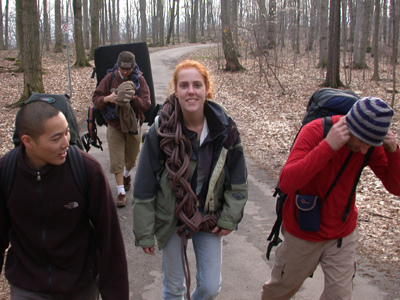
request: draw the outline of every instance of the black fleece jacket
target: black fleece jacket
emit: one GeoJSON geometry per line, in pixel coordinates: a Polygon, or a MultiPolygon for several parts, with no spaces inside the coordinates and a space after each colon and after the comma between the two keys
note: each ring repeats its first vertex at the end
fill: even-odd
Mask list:
{"type": "MultiPolygon", "coordinates": [[[[26,164],[23,158],[23,145],[18,155],[18,162],[10,198],[6,200],[0,192],[0,243],[1,263],[3,263],[5,252],[9,245],[5,267],[5,276],[12,284],[31,291],[45,293],[71,292],[86,287],[98,274],[99,288],[103,300],[118,299],[129,299],[129,291],[126,256],[118,218],[109,185],[101,165],[90,155],[81,151],[90,184],[87,201],[82,197],[77,187],[67,162],[59,166],[47,165],[38,172],[31,170],[26,164]]],[[[0,175],[4,160],[4,156],[0,161],[0,175]]]]}

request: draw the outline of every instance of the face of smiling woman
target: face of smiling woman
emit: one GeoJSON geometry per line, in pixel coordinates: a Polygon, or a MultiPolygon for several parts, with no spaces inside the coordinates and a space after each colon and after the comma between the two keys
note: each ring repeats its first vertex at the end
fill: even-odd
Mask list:
{"type": "Polygon", "coordinates": [[[203,114],[204,105],[207,93],[206,87],[203,76],[199,72],[195,67],[186,68],[179,71],[177,78],[177,82],[175,90],[175,93],[179,101],[184,118],[189,118],[196,115],[203,114]]]}

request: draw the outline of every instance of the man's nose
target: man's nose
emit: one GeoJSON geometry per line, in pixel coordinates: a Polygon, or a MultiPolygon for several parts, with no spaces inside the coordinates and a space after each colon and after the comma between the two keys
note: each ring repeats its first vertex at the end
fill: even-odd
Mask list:
{"type": "Polygon", "coordinates": [[[62,143],[62,148],[65,148],[69,146],[70,136],[69,132],[68,134],[64,135],[62,143]]]}

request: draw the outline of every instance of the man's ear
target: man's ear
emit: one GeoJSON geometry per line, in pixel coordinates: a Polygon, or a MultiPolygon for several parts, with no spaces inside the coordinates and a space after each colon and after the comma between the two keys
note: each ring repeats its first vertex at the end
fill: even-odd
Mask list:
{"type": "Polygon", "coordinates": [[[21,140],[22,143],[24,144],[25,148],[31,149],[32,148],[32,144],[34,141],[30,136],[26,135],[22,135],[21,140]]]}

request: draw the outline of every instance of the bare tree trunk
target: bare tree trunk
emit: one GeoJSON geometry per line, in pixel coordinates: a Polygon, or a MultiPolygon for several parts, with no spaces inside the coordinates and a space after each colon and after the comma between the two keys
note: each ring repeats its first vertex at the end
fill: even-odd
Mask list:
{"type": "Polygon", "coordinates": [[[146,0],[140,0],[140,7],[141,25],[141,40],[144,42],[148,41],[147,40],[147,28],[146,9],[146,0]]]}
{"type": "Polygon", "coordinates": [[[178,45],[180,42],[180,32],[179,28],[180,22],[179,23],[180,17],[179,19],[180,14],[179,13],[180,9],[179,0],[177,0],[177,14],[176,21],[177,19],[176,26],[176,32],[178,45]]]}
{"type": "Polygon", "coordinates": [[[342,0],[342,29],[342,33],[341,37],[343,48],[343,62],[344,70],[345,82],[345,86],[349,86],[350,80],[351,68],[346,68],[347,62],[348,47],[348,43],[347,36],[348,36],[347,19],[348,14],[347,13],[347,9],[348,5],[347,0],[342,0]]]}
{"type": "Polygon", "coordinates": [[[232,24],[232,28],[233,38],[235,45],[236,50],[239,49],[238,44],[239,44],[238,27],[238,0],[232,0],[232,16],[231,20],[232,24]]]}
{"type": "Polygon", "coordinates": [[[197,27],[198,9],[198,0],[192,0],[191,3],[192,3],[191,12],[192,12],[191,14],[190,39],[190,43],[197,43],[197,27]]]}
{"type": "Polygon", "coordinates": [[[100,8],[102,22],[100,22],[101,29],[102,44],[105,44],[107,41],[107,19],[108,21],[107,13],[107,9],[105,4],[103,0],[100,0],[101,7],[100,8]]]}
{"type": "Polygon", "coordinates": [[[356,20],[356,4],[353,2],[358,0],[349,0],[348,4],[349,12],[349,29],[350,27],[349,41],[352,43],[354,43],[355,32],[356,20]]]}
{"type": "Polygon", "coordinates": [[[329,50],[327,70],[326,74],[326,78],[324,86],[329,87],[336,88],[344,86],[340,79],[340,0],[330,0],[330,5],[329,28],[329,50]]]}
{"type": "Polygon", "coordinates": [[[268,48],[273,50],[276,46],[277,40],[276,42],[277,31],[276,33],[277,28],[276,13],[276,0],[269,0],[269,16],[268,21],[267,34],[268,48]]]}
{"type": "Polygon", "coordinates": [[[94,58],[94,51],[100,44],[99,24],[100,14],[100,1],[102,0],[90,0],[91,22],[91,46],[88,60],[93,60],[94,58]]]}
{"type": "Polygon", "coordinates": [[[87,59],[84,47],[83,39],[82,26],[82,5],[81,0],[73,0],[74,22],[74,39],[75,43],[76,61],[74,65],[76,67],[83,67],[90,66],[90,65],[87,59]]]}
{"type": "Polygon", "coordinates": [[[364,0],[357,0],[356,17],[355,33],[354,38],[353,63],[359,61],[361,49],[361,37],[363,25],[365,22],[364,18],[363,20],[364,6],[364,0]]]}
{"type": "MultiPolygon", "coordinates": [[[[367,67],[366,62],[366,54],[368,45],[369,33],[368,27],[370,27],[369,23],[370,19],[371,6],[371,0],[365,0],[363,4],[362,14],[362,18],[361,31],[361,38],[358,42],[356,38],[354,43],[357,43],[358,47],[355,46],[354,59],[354,67],[357,69],[362,69],[367,67]]],[[[361,4],[364,0],[360,0],[359,4],[361,4]]],[[[359,20],[357,15],[357,17],[357,23],[359,20]]]]}
{"type": "Polygon", "coordinates": [[[9,40],[9,34],[8,30],[9,26],[8,27],[9,13],[9,0],[6,0],[5,9],[5,22],[4,29],[5,33],[4,42],[4,50],[8,50],[9,40]]]}
{"type": "Polygon", "coordinates": [[[316,23],[317,5],[317,1],[315,0],[311,0],[310,20],[310,24],[308,34],[307,44],[306,47],[306,51],[312,51],[315,38],[315,29],[316,23]]]}
{"type": "Polygon", "coordinates": [[[43,0],[43,39],[45,51],[50,51],[50,26],[48,17],[47,6],[47,0],[43,0]]]}
{"type": "Polygon", "coordinates": [[[397,58],[398,56],[398,46],[399,30],[398,11],[397,13],[398,7],[399,6],[400,6],[396,0],[391,0],[390,13],[391,13],[392,41],[392,56],[391,60],[393,65],[397,64],[398,60],[397,58]]]}
{"type": "Polygon", "coordinates": [[[129,0],[126,0],[126,21],[125,25],[126,31],[126,42],[129,43],[131,42],[131,26],[130,22],[131,18],[129,4],[129,0]]]}
{"type": "Polygon", "coordinates": [[[157,6],[157,10],[159,30],[159,46],[163,47],[165,45],[164,38],[164,20],[163,1],[159,0],[157,0],[158,5],[157,6]]]}
{"type": "Polygon", "coordinates": [[[231,12],[229,5],[229,0],[221,0],[221,17],[222,37],[222,41],[224,53],[226,64],[225,70],[230,71],[239,71],[244,69],[239,62],[237,52],[234,46],[231,28],[230,19],[229,17],[231,12]]]}
{"type": "Polygon", "coordinates": [[[152,35],[152,41],[153,45],[157,45],[158,43],[158,31],[159,27],[157,25],[158,17],[157,19],[156,12],[156,2],[155,0],[153,1],[152,10],[152,21],[151,25],[152,31],[151,29],[152,35]]]}
{"type": "MultiPolygon", "coordinates": [[[[109,40],[111,44],[115,44],[114,37],[114,28],[112,8],[112,1],[110,0],[109,0],[108,5],[108,18],[109,28],[108,33],[109,37],[108,41],[109,40]]],[[[114,0],[113,1],[115,2],[114,0]]]]}
{"type": "Polygon", "coordinates": [[[320,13],[320,40],[319,38],[320,44],[320,51],[318,68],[324,68],[327,66],[328,60],[328,6],[328,0],[321,0],[320,13]]]}
{"type": "Polygon", "coordinates": [[[208,36],[211,36],[211,32],[212,30],[211,26],[213,17],[212,12],[212,0],[207,0],[207,28],[208,36]]]}
{"type": "Polygon", "coordinates": [[[374,73],[372,79],[373,80],[380,80],[379,71],[379,31],[380,25],[379,27],[380,21],[380,0],[375,0],[375,20],[374,24],[373,45],[374,65],[374,73]]]}
{"type": "Polygon", "coordinates": [[[114,6],[115,14],[115,26],[114,26],[116,38],[116,43],[120,43],[121,39],[120,28],[120,22],[119,24],[120,18],[120,9],[119,11],[120,5],[119,0],[115,0],[117,1],[115,8],[114,6]]]}
{"type": "Polygon", "coordinates": [[[17,105],[21,104],[29,98],[32,92],[43,93],[44,89],[42,79],[42,68],[40,50],[39,18],[39,15],[36,1],[30,1],[16,0],[17,10],[20,9],[20,15],[17,11],[17,18],[21,18],[21,40],[20,38],[21,46],[20,51],[24,53],[21,55],[24,74],[24,84],[21,97],[16,104],[17,105]]]}
{"type": "Polygon", "coordinates": [[[90,49],[90,38],[89,31],[90,33],[89,24],[89,19],[88,4],[88,0],[82,0],[83,10],[83,31],[84,45],[85,49],[90,49]]]}
{"type": "Polygon", "coordinates": [[[399,22],[398,18],[400,17],[400,12],[399,14],[400,7],[399,3],[395,0],[391,0],[391,8],[392,30],[392,57],[391,61],[393,69],[393,75],[392,73],[393,79],[393,89],[391,105],[393,108],[394,106],[396,91],[396,70],[398,51],[399,26],[399,22]]]}
{"type": "Polygon", "coordinates": [[[268,48],[267,45],[267,16],[266,5],[265,0],[258,0],[259,12],[259,26],[257,31],[258,39],[258,43],[261,49],[263,50],[268,48]]]}
{"type": "Polygon", "coordinates": [[[24,38],[23,31],[23,22],[22,1],[24,0],[17,0],[15,1],[16,7],[16,21],[17,41],[17,47],[19,51],[19,56],[21,60],[21,70],[23,70],[23,43],[23,36],[24,38]]]}
{"type": "Polygon", "coordinates": [[[285,39],[286,33],[286,27],[287,29],[286,21],[286,17],[285,19],[286,14],[287,4],[287,0],[283,0],[283,5],[282,9],[279,13],[279,23],[278,21],[279,27],[279,42],[278,42],[281,46],[282,48],[287,46],[286,45],[285,39]]]}
{"type": "Polygon", "coordinates": [[[55,37],[55,43],[53,52],[60,53],[62,52],[62,43],[63,39],[62,39],[61,20],[61,15],[60,4],[60,0],[55,0],[55,29],[54,33],[55,37]]]}
{"type": "Polygon", "coordinates": [[[382,21],[383,29],[382,27],[383,34],[383,38],[384,44],[388,45],[388,31],[387,27],[388,19],[387,15],[388,13],[387,8],[387,4],[388,0],[383,0],[383,8],[382,21]]]}
{"type": "Polygon", "coordinates": [[[172,1],[172,7],[170,9],[170,15],[171,15],[169,27],[167,35],[166,43],[167,45],[170,44],[171,35],[172,35],[174,29],[175,11],[175,1],[172,1]]]}
{"type": "Polygon", "coordinates": [[[0,1],[0,50],[3,50],[4,48],[4,37],[3,39],[4,33],[3,16],[3,5],[1,0],[0,1]]]}

